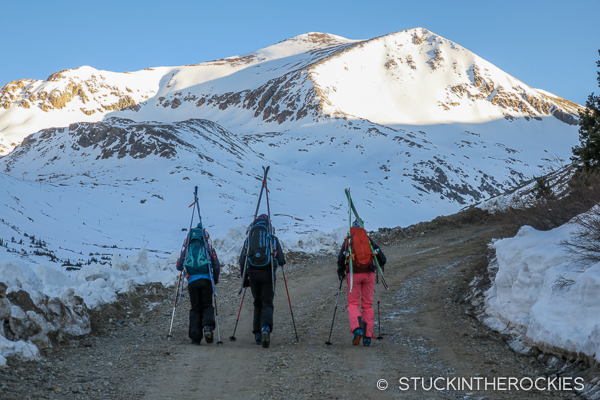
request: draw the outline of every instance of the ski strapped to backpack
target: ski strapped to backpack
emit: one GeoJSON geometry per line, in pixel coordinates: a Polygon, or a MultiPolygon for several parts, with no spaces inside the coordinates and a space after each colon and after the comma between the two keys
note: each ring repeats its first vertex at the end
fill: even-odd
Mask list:
{"type": "MultiPolygon", "coordinates": [[[[272,279],[273,292],[275,292],[275,263],[276,249],[274,249],[274,241],[272,237],[274,230],[271,223],[271,218],[267,184],[267,176],[270,166],[263,167],[263,178],[257,206],[255,212],[252,225],[248,230],[248,236],[245,243],[246,247],[246,254],[242,276],[242,284],[238,294],[245,293],[244,284],[249,266],[263,268],[270,264],[272,279]],[[267,208],[267,221],[263,220],[257,220],[257,217],[263,192],[265,193],[267,208]]],[[[285,273],[282,268],[282,272],[289,304],[290,312],[297,341],[299,341],[289,294],[285,273]]],[[[233,334],[229,339],[235,342],[236,338],[233,334]]]]}
{"type": "MultiPolygon", "coordinates": [[[[297,342],[299,342],[299,340],[294,318],[293,311],[285,274],[283,266],[281,269],[288,300],[289,307],[294,329],[297,342]]],[[[271,264],[271,272],[272,278],[273,292],[275,292],[275,274],[274,265],[276,253],[276,250],[273,248],[274,242],[271,237],[269,241],[270,252],[271,254],[270,260],[271,264]]],[[[271,223],[271,217],[269,199],[269,191],[266,185],[266,178],[264,183],[267,207],[269,228],[269,234],[273,233],[274,230],[271,223]]],[[[266,177],[266,171],[264,176],[266,177]]]]}
{"type": "MultiPolygon", "coordinates": [[[[184,281],[183,276],[185,267],[180,270],[177,286],[177,290],[170,324],[169,332],[167,336],[168,339],[172,338],[171,334],[173,325],[176,308],[178,305],[182,297],[184,281]]],[[[195,209],[193,207],[189,230],[181,252],[185,252],[184,261],[187,260],[189,247],[190,237],[194,219],[195,209]]],[[[190,207],[197,203],[197,188],[196,186],[194,197],[194,202],[190,207]]],[[[214,289],[214,281],[213,283],[213,291],[214,289]]],[[[212,278],[212,272],[211,274],[211,280],[212,278]]]]}
{"type": "MultiPolygon", "coordinates": [[[[345,193],[348,199],[350,211],[349,212],[349,218],[351,221],[351,215],[354,214],[355,218],[358,222],[361,228],[364,230],[364,223],[358,214],[355,207],[350,194],[350,188],[345,189],[345,193]]],[[[370,241],[368,241],[372,259],[374,262],[378,274],[381,278],[382,283],[385,289],[389,291],[389,288],[386,281],[380,266],[374,250],[370,241]]],[[[350,273],[351,287],[350,291],[352,291],[352,252],[352,247],[349,242],[350,256],[350,273]]],[[[348,241],[351,242],[352,240],[352,234],[351,235],[348,241]]],[[[350,226],[350,232],[352,233],[352,228],[350,226]]]]}
{"type": "MultiPolygon", "coordinates": [[[[268,220],[269,228],[269,236],[270,240],[268,240],[269,244],[270,252],[270,261],[272,280],[272,289],[275,294],[275,269],[274,265],[275,259],[274,261],[276,251],[273,247],[273,241],[271,237],[270,239],[270,234],[274,231],[271,222],[271,218],[269,198],[269,191],[267,187],[267,183],[265,178],[264,184],[267,209],[268,220]]],[[[285,282],[285,273],[283,273],[284,280],[285,282]]],[[[290,311],[291,309],[291,301],[290,303],[290,311]]],[[[286,292],[287,290],[287,283],[286,285],[286,292]]],[[[288,294],[288,301],[289,299],[289,292],[288,294]]],[[[293,318],[293,311],[292,313],[292,320],[293,318]]],[[[294,327],[295,329],[295,322],[294,327]]],[[[297,339],[297,333],[296,336],[297,339]]]]}
{"type": "MultiPolygon", "coordinates": [[[[219,298],[215,286],[214,281],[212,264],[210,255],[208,251],[209,243],[206,233],[202,226],[202,220],[198,197],[198,187],[195,185],[194,202],[188,207],[192,207],[195,205],[198,212],[199,223],[197,227],[190,230],[187,240],[187,246],[184,266],[188,274],[201,274],[208,273],[210,278],[211,283],[215,297],[219,298]],[[192,265],[188,268],[188,264],[192,265]]],[[[192,220],[193,220],[194,211],[193,209],[192,220]]]]}
{"type": "MultiPolygon", "coordinates": [[[[347,240],[347,255],[349,259],[349,281],[350,293],[352,293],[353,287],[353,266],[352,243],[352,237],[350,234],[347,240]]],[[[348,216],[349,224],[349,232],[351,232],[352,224],[351,204],[351,200],[349,196],[349,189],[346,189],[346,193],[348,197],[348,201],[349,207],[348,206],[349,218],[348,216]]]]}
{"type": "MultiPolygon", "coordinates": [[[[263,192],[266,187],[267,180],[267,176],[270,166],[264,167],[263,165],[263,178],[260,191],[257,205],[254,216],[253,221],[256,221],[260,204],[262,197],[263,192]]],[[[248,266],[249,253],[247,247],[246,257],[242,274],[242,284],[239,290],[238,294],[241,294],[244,289],[244,283],[246,278],[248,266]]],[[[251,241],[250,240],[251,229],[248,229],[248,235],[247,242],[251,241]]],[[[270,224],[270,217],[269,222],[270,224]]]]}

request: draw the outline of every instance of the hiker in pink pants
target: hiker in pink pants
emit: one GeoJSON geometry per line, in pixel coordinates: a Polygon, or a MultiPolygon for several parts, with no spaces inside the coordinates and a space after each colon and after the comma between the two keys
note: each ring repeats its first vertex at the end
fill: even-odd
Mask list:
{"type": "Polygon", "coordinates": [[[359,345],[361,340],[364,346],[370,346],[374,324],[373,296],[375,281],[375,272],[374,257],[376,256],[382,271],[386,262],[386,258],[379,246],[368,237],[365,230],[359,226],[358,222],[354,221],[351,228],[350,237],[346,238],[338,255],[338,277],[342,281],[349,272],[350,264],[350,254],[352,258],[353,278],[352,286],[348,281],[347,300],[351,331],[354,335],[352,345],[359,345]]]}

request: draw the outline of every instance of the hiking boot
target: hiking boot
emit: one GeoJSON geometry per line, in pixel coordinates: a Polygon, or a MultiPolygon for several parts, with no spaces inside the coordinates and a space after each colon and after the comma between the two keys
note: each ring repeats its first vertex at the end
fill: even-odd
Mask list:
{"type": "Polygon", "coordinates": [[[263,326],[261,333],[262,345],[263,348],[268,348],[270,344],[270,328],[267,326],[263,326]]]}
{"type": "Polygon", "coordinates": [[[213,334],[212,327],[208,325],[207,324],[204,328],[204,337],[207,344],[209,344],[213,342],[213,334]]]}
{"type": "Polygon", "coordinates": [[[369,345],[370,347],[371,342],[371,338],[369,337],[363,337],[363,345],[368,347],[369,345]]]}
{"type": "Polygon", "coordinates": [[[352,343],[354,346],[359,345],[360,342],[363,337],[363,331],[361,328],[357,328],[353,331],[354,335],[352,343]]]}
{"type": "Polygon", "coordinates": [[[261,345],[262,343],[262,337],[261,333],[255,333],[255,341],[257,345],[261,345]]]}
{"type": "Polygon", "coordinates": [[[201,344],[201,340],[191,339],[191,344],[194,345],[199,345],[201,344]]]}

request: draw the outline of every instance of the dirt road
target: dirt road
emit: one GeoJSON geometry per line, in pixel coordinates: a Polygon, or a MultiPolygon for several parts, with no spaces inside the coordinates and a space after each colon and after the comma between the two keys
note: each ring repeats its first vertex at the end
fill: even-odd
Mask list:
{"type": "Polygon", "coordinates": [[[172,341],[165,340],[172,308],[173,294],[146,296],[146,300],[127,303],[132,317],[109,322],[107,313],[98,316],[99,335],[50,351],[44,363],[14,363],[15,375],[0,375],[0,385],[7,398],[94,399],[189,399],[206,397],[224,399],[345,399],[349,398],[384,399],[537,399],[580,398],[571,390],[517,390],[501,384],[498,378],[535,379],[549,373],[536,359],[515,354],[500,335],[490,331],[471,315],[470,306],[464,300],[471,277],[486,262],[485,244],[498,233],[499,225],[478,223],[458,226],[450,225],[405,239],[400,235],[381,238],[379,242],[388,259],[385,272],[391,290],[379,288],[381,324],[373,333],[383,335],[383,340],[374,340],[370,347],[352,346],[347,314],[344,283],[331,338],[332,346],[326,346],[339,285],[336,274],[335,256],[292,257],[285,269],[299,340],[295,336],[283,278],[279,271],[275,304],[275,325],[270,349],[264,349],[254,343],[251,331],[252,296],[247,292],[236,333],[237,342],[230,342],[241,299],[238,295],[239,277],[225,277],[219,284],[218,313],[222,346],[210,345],[192,346],[187,338],[188,298],[184,297],[176,315],[172,341]],[[485,378],[499,385],[483,391],[485,378]],[[378,390],[377,383],[384,378],[388,384],[387,390],[378,390]],[[429,390],[431,379],[440,378],[434,388],[429,390]],[[460,377],[475,386],[460,386],[460,377]]]}

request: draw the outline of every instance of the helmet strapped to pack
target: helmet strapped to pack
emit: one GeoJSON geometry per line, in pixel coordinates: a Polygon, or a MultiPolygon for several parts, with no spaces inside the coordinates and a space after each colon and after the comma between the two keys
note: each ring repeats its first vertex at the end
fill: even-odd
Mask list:
{"type": "Polygon", "coordinates": [[[210,271],[210,261],[207,257],[207,243],[206,243],[204,230],[199,223],[198,226],[194,228],[190,231],[189,239],[187,245],[187,256],[185,260],[184,265],[188,275],[195,275],[208,274],[210,271]]]}
{"type": "Polygon", "coordinates": [[[370,240],[364,228],[356,227],[351,227],[350,232],[350,237],[353,272],[358,273],[372,271],[373,260],[374,254],[371,249],[370,240]]]}
{"type": "Polygon", "coordinates": [[[249,266],[261,268],[269,265],[271,258],[271,254],[272,238],[270,232],[270,227],[267,219],[263,219],[261,214],[254,222],[251,227],[247,241],[247,248],[248,262],[249,266]]]}

